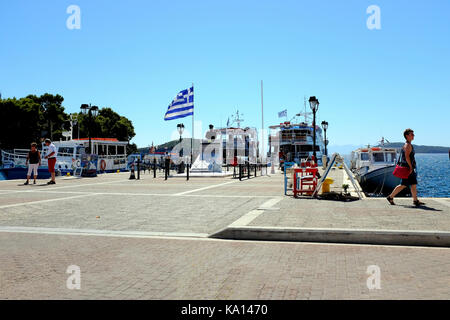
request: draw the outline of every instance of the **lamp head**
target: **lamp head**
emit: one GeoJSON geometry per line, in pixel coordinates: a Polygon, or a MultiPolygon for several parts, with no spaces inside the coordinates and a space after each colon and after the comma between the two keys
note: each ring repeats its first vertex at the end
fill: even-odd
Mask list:
{"type": "Polygon", "coordinates": [[[309,101],[310,107],[313,112],[317,112],[319,106],[319,102],[317,98],[315,96],[311,96],[309,99],[309,101]]]}
{"type": "Polygon", "coordinates": [[[180,123],[182,124],[177,124],[177,129],[180,135],[181,136],[184,130],[184,124],[180,123]]]}
{"type": "Polygon", "coordinates": [[[82,104],[80,108],[83,115],[84,114],[85,116],[85,113],[86,115],[89,109],[89,105],[87,104],[82,104]]]}
{"type": "Polygon", "coordinates": [[[98,114],[99,109],[98,106],[92,106],[91,108],[91,112],[92,116],[96,117],[98,114]]]}
{"type": "Polygon", "coordinates": [[[328,129],[328,122],[326,121],[322,121],[322,123],[321,124],[323,129],[326,130],[328,129]]]}

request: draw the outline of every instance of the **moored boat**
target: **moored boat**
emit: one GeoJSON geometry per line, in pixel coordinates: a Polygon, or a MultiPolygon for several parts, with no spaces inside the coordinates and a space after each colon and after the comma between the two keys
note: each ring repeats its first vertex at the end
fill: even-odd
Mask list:
{"type": "Polygon", "coordinates": [[[396,148],[387,148],[382,146],[380,147],[375,147],[359,148],[352,152],[351,158],[350,167],[361,187],[366,193],[377,194],[388,194],[400,183],[401,179],[396,177],[392,174],[396,166],[397,152],[396,148]]]}
{"type": "MultiPolygon", "coordinates": [[[[129,143],[125,141],[119,141],[114,138],[91,138],[92,154],[98,155],[97,168],[98,173],[108,172],[125,171],[127,164],[126,145],[129,143]]],[[[64,141],[55,141],[53,142],[57,149],[57,161],[55,167],[56,175],[65,175],[69,174],[73,175],[77,169],[81,169],[82,163],[82,157],[89,145],[89,140],[87,139],[76,139],[64,141]]],[[[27,173],[26,158],[29,150],[21,149],[15,149],[11,151],[1,150],[1,167],[3,175],[6,179],[25,179],[27,173]]],[[[42,142],[41,153],[41,165],[38,170],[38,179],[46,179],[50,177],[47,161],[44,157],[45,156],[47,147],[42,142]]]]}

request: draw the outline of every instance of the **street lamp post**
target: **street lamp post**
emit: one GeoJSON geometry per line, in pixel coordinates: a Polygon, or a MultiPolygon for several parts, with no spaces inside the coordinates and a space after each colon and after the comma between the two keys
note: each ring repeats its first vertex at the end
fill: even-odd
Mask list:
{"type": "Polygon", "coordinates": [[[99,108],[96,106],[91,106],[91,104],[82,104],[80,108],[83,114],[86,115],[87,113],[88,117],[88,133],[89,141],[88,152],[86,152],[90,154],[92,152],[91,139],[91,126],[93,117],[96,117],[98,113],[99,108]]]}
{"type": "MultiPolygon", "coordinates": [[[[180,137],[180,140],[179,141],[181,145],[182,139],[182,134],[184,131],[184,125],[182,122],[181,124],[177,124],[177,129],[179,133],[180,137]]],[[[183,155],[183,150],[181,147],[180,153],[180,157],[184,156],[183,155]]]]}
{"type": "Polygon", "coordinates": [[[328,142],[326,136],[326,132],[328,128],[328,122],[323,120],[321,124],[324,131],[324,135],[325,139],[324,143],[325,145],[325,154],[327,157],[327,146],[328,142]]]}
{"type": "Polygon", "coordinates": [[[316,151],[316,121],[315,123],[316,113],[317,111],[319,106],[319,102],[317,98],[315,96],[311,96],[309,99],[309,101],[310,107],[313,113],[313,152],[314,160],[317,164],[316,151]]]}

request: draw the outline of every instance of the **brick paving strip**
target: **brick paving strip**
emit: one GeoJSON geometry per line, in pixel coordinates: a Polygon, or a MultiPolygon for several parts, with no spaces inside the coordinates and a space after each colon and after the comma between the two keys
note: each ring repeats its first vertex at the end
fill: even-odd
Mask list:
{"type": "Polygon", "coordinates": [[[235,241],[204,239],[186,239],[114,237],[104,237],[11,233],[0,232],[0,299],[450,299],[450,248],[397,247],[379,246],[314,244],[309,243],[250,241],[235,241]],[[70,274],[65,272],[71,264],[80,267],[81,290],[67,290],[66,282],[70,274]],[[367,270],[372,264],[380,267],[380,289],[368,289],[367,282],[369,277],[367,270]]]}

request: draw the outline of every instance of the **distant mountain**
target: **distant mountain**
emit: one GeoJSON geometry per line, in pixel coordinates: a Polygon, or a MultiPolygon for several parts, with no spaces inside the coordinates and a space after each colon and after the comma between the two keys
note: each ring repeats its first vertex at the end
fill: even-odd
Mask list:
{"type": "MultiPolygon", "coordinates": [[[[163,152],[167,149],[168,150],[170,150],[179,143],[179,142],[178,138],[177,140],[173,140],[160,145],[155,145],[155,148],[157,152],[163,152]]],[[[201,140],[199,139],[194,139],[193,144],[194,150],[198,150],[201,140]]],[[[148,153],[149,151],[149,147],[144,147],[142,148],[138,148],[138,152],[141,153],[148,153]]],[[[189,144],[190,146],[191,138],[183,138],[182,141],[183,145],[189,144]]]]}
{"type": "MultiPolygon", "coordinates": [[[[413,144],[416,153],[448,153],[450,149],[450,147],[437,146],[433,146],[417,145],[413,144]]],[[[391,143],[385,143],[384,145],[385,147],[398,148],[402,148],[404,144],[404,142],[395,142],[391,143]]]]}
{"type": "Polygon", "coordinates": [[[360,147],[356,145],[352,145],[348,144],[349,145],[328,145],[327,148],[327,152],[330,156],[334,153],[338,153],[341,155],[347,155],[351,154],[351,152],[359,148],[360,147]]]}
{"type": "MultiPolygon", "coordinates": [[[[329,145],[327,149],[328,149],[328,154],[331,155],[336,152],[342,155],[346,155],[351,154],[351,152],[361,147],[367,147],[367,145],[362,146],[354,145],[329,145]]],[[[417,145],[413,144],[416,153],[449,153],[450,147],[436,146],[431,146],[417,145]]],[[[402,148],[405,142],[395,142],[391,143],[385,143],[384,146],[394,148],[402,148]]],[[[379,146],[381,145],[376,145],[379,146]]]]}

